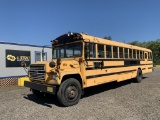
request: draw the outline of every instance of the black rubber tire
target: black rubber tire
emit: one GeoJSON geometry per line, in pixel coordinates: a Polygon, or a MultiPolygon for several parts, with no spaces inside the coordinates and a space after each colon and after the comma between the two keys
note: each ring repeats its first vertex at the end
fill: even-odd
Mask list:
{"type": "Polygon", "coordinates": [[[74,105],[78,103],[81,97],[82,91],[81,85],[78,80],[74,79],[75,78],[72,78],[68,79],[63,82],[62,83],[59,88],[58,92],[57,93],[57,97],[59,101],[62,105],[67,107],[70,106],[74,105]]]}
{"type": "Polygon", "coordinates": [[[45,93],[39,91],[34,89],[32,89],[32,93],[37,97],[40,98],[44,98],[45,97],[45,93]]]}
{"type": "Polygon", "coordinates": [[[139,69],[137,71],[137,75],[135,79],[134,78],[134,82],[139,83],[142,81],[143,77],[142,71],[139,69]]]}

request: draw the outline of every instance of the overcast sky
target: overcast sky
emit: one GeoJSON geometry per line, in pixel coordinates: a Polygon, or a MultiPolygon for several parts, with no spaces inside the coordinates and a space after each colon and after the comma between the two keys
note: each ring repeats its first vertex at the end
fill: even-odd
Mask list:
{"type": "Polygon", "coordinates": [[[131,42],[135,40],[142,41],[156,40],[156,39],[160,38],[160,0],[0,0],[0,41],[14,42],[21,43],[37,45],[51,45],[50,40],[54,39],[60,35],[69,32],[67,31],[76,32],[85,32],[91,35],[99,37],[110,36],[115,40],[121,42],[125,40],[127,42],[131,42]]]}

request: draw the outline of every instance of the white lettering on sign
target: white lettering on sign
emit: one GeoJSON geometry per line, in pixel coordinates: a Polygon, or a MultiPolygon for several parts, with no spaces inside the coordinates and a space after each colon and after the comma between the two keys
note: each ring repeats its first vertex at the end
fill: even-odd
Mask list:
{"type": "Polygon", "coordinates": [[[17,61],[29,61],[30,60],[30,56],[17,56],[17,61]]]}

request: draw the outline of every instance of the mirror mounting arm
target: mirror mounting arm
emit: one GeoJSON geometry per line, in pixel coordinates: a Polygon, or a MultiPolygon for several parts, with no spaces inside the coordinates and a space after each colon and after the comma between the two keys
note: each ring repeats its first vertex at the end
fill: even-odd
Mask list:
{"type": "Polygon", "coordinates": [[[21,65],[24,69],[27,74],[28,75],[29,75],[28,72],[28,67],[27,69],[26,64],[23,60],[21,63],[21,65]]]}

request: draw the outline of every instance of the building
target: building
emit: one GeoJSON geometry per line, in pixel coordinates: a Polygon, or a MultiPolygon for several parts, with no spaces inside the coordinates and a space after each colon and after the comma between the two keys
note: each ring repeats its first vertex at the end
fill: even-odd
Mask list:
{"type": "Polygon", "coordinates": [[[25,76],[27,76],[27,74],[25,70],[21,65],[22,61],[25,61],[27,67],[28,67],[30,63],[34,63],[38,61],[49,60],[53,59],[52,58],[52,51],[51,47],[47,46],[43,46],[24,44],[15,43],[5,42],[0,42],[0,88],[5,87],[7,87],[11,85],[17,85],[18,79],[19,78],[25,76]]]}

